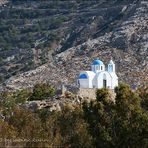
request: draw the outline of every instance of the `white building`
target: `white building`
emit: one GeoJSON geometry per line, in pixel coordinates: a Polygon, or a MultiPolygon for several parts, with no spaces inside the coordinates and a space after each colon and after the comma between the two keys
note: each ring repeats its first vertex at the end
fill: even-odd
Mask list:
{"type": "Polygon", "coordinates": [[[117,86],[118,86],[118,78],[115,71],[115,65],[113,61],[111,59],[106,69],[105,70],[105,66],[102,61],[98,60],[94,60],[91,66],[91,71],[82,71],[79,76],[78,81],[78,85],[79,83],[80,88],[104,88],[102,87],[106,88],[113,89],[117,86]]]}

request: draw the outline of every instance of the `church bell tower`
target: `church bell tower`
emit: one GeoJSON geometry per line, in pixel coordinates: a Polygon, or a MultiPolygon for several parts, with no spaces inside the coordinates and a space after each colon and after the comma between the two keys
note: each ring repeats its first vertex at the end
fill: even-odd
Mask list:
{"type": "Polygon", "coordinates": [[[115,65],[113,61],[111,60],[113,59],[111,59],[108,65],[108,72],[113,73],[111,72],[115,72],[115,65]]]}

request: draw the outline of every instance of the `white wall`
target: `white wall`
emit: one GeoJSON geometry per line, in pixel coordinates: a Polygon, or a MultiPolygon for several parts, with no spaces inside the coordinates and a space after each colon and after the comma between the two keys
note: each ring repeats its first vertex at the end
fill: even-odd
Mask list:
{"type": "Polygon", "coordinates": [[[118,78],[113,78],[113,89],[118,86],[118,78]]]}
{"type": "Polygon", "coordinates": [[[95,74],[94,72],[90,71],[84,71],[79,74],[86,74],[87,75],[87,79],[79,79],[80,88],[93,88],[92,82],[94,78],[95,74]]]}
{"type": "Polygon", "coordinates": [[[103,71],[96,74],[91,71],[85,71],[81,72],[81,74],[85,74],[87,75],[87,79],[79,79],[80,88],[103,88],[103,84],[104,74],[106,75],[107,84],[107,88],[112,89],[114,89],[117,85],[118,87],[118,78],[116,74],[114,73],[110,73],[106,71],[103,71]]]}
{"type": "Polygon", "coordinates": [[[101,72],[96,75],[93,81],[93,85],[97,88],[103,88],[103,84],[104,74],[106,75],[107,84],[107,88],[113,89],[112,88],[112,79],[111,75],[107,72],[103,71],[105,72],[101,72]]]}
{"type": "Polygon", "coordinates": [[[112,77],[112,89],[113,89],[118,86],[118,78],[116,74],[117,73],[112,72],[114,73],[110,73],[110,74],[112,77]]]}
{"type": "Polygon", "coordinates": [[[80,87],[81,88],[89,88],[90,87],[89,84],[89,79],[79,79],[80,87]]]}

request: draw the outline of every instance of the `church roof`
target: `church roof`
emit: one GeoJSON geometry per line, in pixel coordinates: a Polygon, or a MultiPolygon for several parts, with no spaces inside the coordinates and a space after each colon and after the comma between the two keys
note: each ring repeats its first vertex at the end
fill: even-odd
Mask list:
{"type": "Polygon", "coordinates": [[[80,74],[79,77],[79,79],[87,79],[87,75],[85,74],[80,74]]]}
{"type": "Polygon", "coordinates": [[[92,64],[93,65],[104,65],[102,61],[100,60],[94,60],[92,64]]]}
{"type": "Polygon", "coordinates": [[[113,66],[114,63],[111,59],[109,63],[110,64],[112,64],[113,66]]]}

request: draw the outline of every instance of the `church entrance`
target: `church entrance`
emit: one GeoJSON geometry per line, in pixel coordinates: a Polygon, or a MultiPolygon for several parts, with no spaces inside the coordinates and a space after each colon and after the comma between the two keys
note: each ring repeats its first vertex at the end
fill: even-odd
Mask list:
{"type": "Polygon", "coordinates": [[[107,88],[107,80],[103,79],[103,87],[106,88],[107,88]]]}

